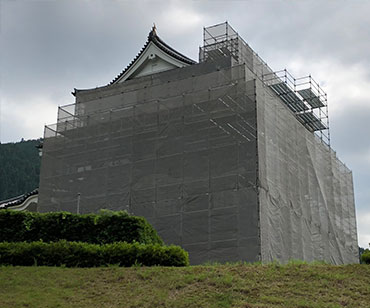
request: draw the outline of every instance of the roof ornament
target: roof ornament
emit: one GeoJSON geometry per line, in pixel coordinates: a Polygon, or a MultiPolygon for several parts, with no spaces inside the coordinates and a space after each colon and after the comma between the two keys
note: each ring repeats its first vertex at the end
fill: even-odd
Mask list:
{"type": "Polygon", "coordinates": [[[153,23],[153,26],[149,34],[149,40],[153,39],[153,38],[157,37],[156,29],[157,31],[155,23],[153,23]]]}

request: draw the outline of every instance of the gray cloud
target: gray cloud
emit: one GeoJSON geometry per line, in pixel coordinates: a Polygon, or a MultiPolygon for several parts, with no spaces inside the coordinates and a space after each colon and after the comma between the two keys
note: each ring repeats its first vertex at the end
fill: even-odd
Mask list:
{"type": "MultiPolygon", "coordinates": [[[[288,68],[298,75],[310,73],[330,90],[329,95],[334,100],[329,100],[332,142],[340,158],[354,170],[357,207],[361,213],[370,213],[370,194],[368,190],[370,143],[367,139],[370,132],[370,105],[366,97],[370,79],[370,20],[367,15],[370,10],[370,3],[366,1],[290,1],[286,0],[268,1],[62,1],[0,1],[0,67],[1,85],[0,142],[16,141],[22,138],[36,138],[41,136],[44,123],[53,123],[56,118],[56,106],[74,102],[70,92],[75,88],[90,88],[107,84],[132,60],[146,41],[146,37],[154,21],[161,37],[172,46],[194,59],[198,58],[198,46],[202,44],[202,27],[218,23],[227,20],[262,58],[274,69],[288,68]]],[[[363,239],[370,237],[370,228],[361,225],[361,230],[363,239]]]]}
{"type": "Polygon", "coordinates": [[[333,147],[337,150],[339,158],[346,162],[353,171],[357,210],[360,212],[369,212],[370,204],[369,175],[370,177],[370,142],[369,138],[370,132],[370,106],[362,108],[358,108],[355,106],[352,108],[348,108],[343,112],[332,117],[331,126],[331,130],[335,133],[332,138],[333,147]]]}

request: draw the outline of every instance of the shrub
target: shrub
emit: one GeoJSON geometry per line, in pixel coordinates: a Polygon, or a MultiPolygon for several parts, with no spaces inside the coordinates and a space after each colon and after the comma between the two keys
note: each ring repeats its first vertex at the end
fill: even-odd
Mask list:
{"type": "Polygon", "coordinates": [[[125,212],[102,211],[98,214],[93,214],[79,215],[66,212],[39,213],[25,212],[20,212],[8,210],[0,210],[0,242],[6,241],[9,242],[31,242],[41,240],[45,242],[55,242],[63,239],[69,241],[77,241],[95,244],[102,244],[125,241],[129,243],[136,242],[147,244],[163,244],[163,242],[150,224],[142,217],[131,216],[125,212]]]}
{"type": "Polygon", "coordinates": [[[366,249],[364,253],[361,255],[361,259],[362,263],[369,264],[370,264],[370,250],[366,249]]]}
{"type": "Polygon", "coordinates": [[[130,266],[138,264],[146,266],[160,265],[163,266],[184,266],[189,265],[188,253],[177,246],[165,246],[158,244],[145,244],[120,242],[101,245],[78,242],[70,242],[62,240],[57,242],[46,243],[41,241],[29,243],[25,242],[16,242],[12,243],[6,242],[0,243],[0,265],[7,265],[30,266],[34,265],[53,266],[82,267],[89,267],[106,266],[112,264],[123,266],[130,266]]]}

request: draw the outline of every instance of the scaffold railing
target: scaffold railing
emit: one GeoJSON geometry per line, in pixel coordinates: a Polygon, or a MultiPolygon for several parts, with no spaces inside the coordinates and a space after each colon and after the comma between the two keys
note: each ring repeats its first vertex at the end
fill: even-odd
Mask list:
{"type": "Polygon", "coordinates": [[[299,121],[309,130],[315,133],[325,143],[330,146],[330,137],[328,112],[327,95],[317,82],[309,75],[304,77],[296,78],[285,69],[278,71],[262,75],[262,80],[264,84],[272,89],[280,98],[284,103],[296,116],[299,121]]]}
{"type": "Polygon", "coordinates": [[[227,56],[231,56],[236,62],[236,64],[247,64],[252,71],[261,79],[262,74],[273,71],[267,64],[244,40],[230,25],[227,21],[226,22],[204,28],[203,35],[203,46],[200,47],[199,60],[201,62],[211,59],[214,60],[218,57],[227,56]]]}
{"type": "MultiPolygon", "coordinates": [[[[259,56],[238,34],[229,24],[227,21],[216,25],[204,28],[203,37],[203,47],[200,48],[200,61],[215,60],[219,57],[231,56],[235,60],[234,64],[246,64],[257,77],[267,86],[271,88],[282,101],[295,115],[298,120],[310,131],[314,133],[323,141],[330,146],[330,138],[327,99],[327,95],[315,80],[310,75],[300,78],[296,78],[285,69],[278,71],[273,71],[259,56]]],[[[57,124],[45,126],[45,138],[52,136],[63,136],[65,132],[69,130],[107,121],[121,117],[128,117],[130,106],[104,110],[100,109],[96,112],[85,113],[84,104],[69,104],[58,107],[58,113],[57,124]]]]}
{"type": "Polygon", "coordinates": [[[298,120],[310,131],[314,133],[325,143],[330,146],[330,138],[327,99],[327,95],[315,80],[310,75],[300,78],[296,78],[285,69],[278,71],[273,71],[261,58],[239,35],[227,22],[219,24],[204,28],[203,35],[203,47],[200,48],[199,62],[210,60],[216,60],[220,57],[231,56],[237,64],[246,64],[251,71],[279,96],[283,103],[294,113],[298,120]]]}
{"type": "MultiPolygon", "coordinates": [[[[167,101],[172,97],[160,99],[149,100],[139,104],[128,105],[124,103],[120,106],[111,109],[103,108],[100,104],[98,109],[92,108],[81,103],[70,104],[58,107],[58,121],[54,124],[45,126],[45,138],[55,137],[59,136],[68,138],[75,135],[75,132],[70,132],[70,130],[78,128],[85,128],[104,123],[120,121],[122,126],[137,128],[142,131],[142,127],[145,122],[152,117],[158,117],[159,113],[163,117],[165,112],[170,112],[166,107],[175,108],[176,104],[168,106],[167,101]]],[[[189,116],[188,111],[190,107],[194,109],[201,119],[209,113],[210,121],[222,131],[230,133],[230,135],[238,135],[242,139],[248,142],[252,139],[256,137],[256,127],[241,116],[240,112],[243,112],[243,103],[238,100],[249,99],[249,97],[240,95],[237,100],[233,95],[235,91],[236,84],[230,83],[224,84],[225,94],[216,99],[218,106],[223,105],[225,110],[235,115],[235,123],[220,122],[217,115],[208,110],[204,110],[198,105],[203,102],[192,102],[189,107],[187,101],[183,96],[189,95],[189,98],[196,94],[197,90],[181,96],[181,102],[185,118],[189,116]]],[[[229,78],[227,74],[223,77],[229,78]]]]}

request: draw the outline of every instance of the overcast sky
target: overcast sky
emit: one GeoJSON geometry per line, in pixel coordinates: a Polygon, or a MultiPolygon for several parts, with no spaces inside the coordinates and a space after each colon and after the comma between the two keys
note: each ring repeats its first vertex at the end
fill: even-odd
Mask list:
{"type": "Polygon", "coordinates": [[[342,161],[353,170],[360,246],[367,247],[370,240],[370,98],[370,0],[283,1],[276,0],[264,1],[107,1],[64,1],[0,0],[0,139],[2,143],[42,137],[44,124],[56,123],[57,106],[74,103],[74,97],[70,94],[73,89],[91,88],[108,84],[135,56],[144,44],[154,21],[156,24],[159,36],[170,45],[191,58],[198,60],[198,48],[202,43],[202,27],[222,22],[227,20],[252,48],[275,70],[287,68],[297,77],[312,74],[328,94],[331,138],[332,146],[342,161]]]}

